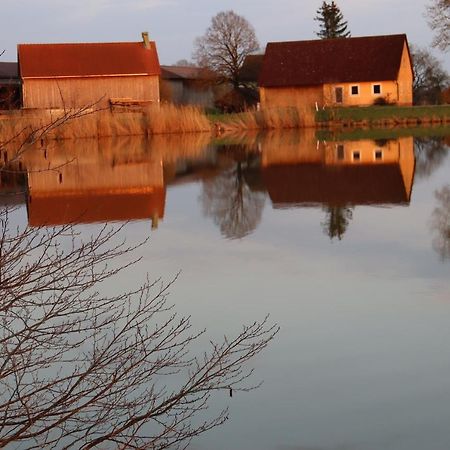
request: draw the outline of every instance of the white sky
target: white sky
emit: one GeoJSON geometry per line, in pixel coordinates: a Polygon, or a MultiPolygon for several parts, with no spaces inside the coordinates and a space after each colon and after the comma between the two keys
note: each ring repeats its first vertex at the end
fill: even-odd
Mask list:
{"type": "MultiPolygon", "coordinates": [[[[16,61],[16,44],[21,43],[138,41],[141,31],[149,31],[151,38],[156,41],[161,64],[172,64],[181,59],[191,59],[194,38],[202,35],[208,26],[212,16],[221,11],[231,9],[245,17],[254,26],[262,48],[269,41],[297,40],[314,38],[319,24],[313,19],[321,0],[189,0],[0,0],[2,25],[0,48],[5,50],[2,61],[16,61]]],[[[337,0],[353,36],[406,33],[410,43],[428,47],[433,37],[424,17],[425,7],[429,0],[337,0]]],[[[436,56],[443,61],[446,67],[450,67],[449,54],[435,52],[436,56]]]]}

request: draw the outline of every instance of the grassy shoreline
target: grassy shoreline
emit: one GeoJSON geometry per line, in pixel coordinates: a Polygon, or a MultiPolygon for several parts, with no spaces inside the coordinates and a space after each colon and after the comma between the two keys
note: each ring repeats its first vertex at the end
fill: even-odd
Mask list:
{"type": "Polygon", "coordinates": [[[439,126],[446,126],[450,124],[450,105],[399,107],[395,106],[339,108],[321,110],[317,112],[298,108],[275,108],[259,111],[255,110],[232,114],[207,115],[199,108],[191,106],[177,106],[169,104],[162,104],[157,106],[141,108],[137,110],[130,109],[98,111],[87,109],[77,115],[76,111],[67,118],[68,111],[56,110],[19,110],[0,113],[0,145],[12,139],[38,134],[52,123],[56,125],[46,131],[46,139],[67,139],[141,135],[146,136],[162,134],[177,134],[203,132],[219,135],[228,133],[307,128],[315,128],[324,132],[342,130],[358,134],[358,130],[379,129],[425,128],[439,126]]]}
{"type": "Polygon", "coordinates": [[[316,114],[316,121],[319,127],[334,126],[347,126],[351,125],[355,126],[392,126],[410,124],[424,125],[435,124],[450,123],[450,105],[408,106],[387,106],[351,107],[330,108],[319,110],[316,114]]]}

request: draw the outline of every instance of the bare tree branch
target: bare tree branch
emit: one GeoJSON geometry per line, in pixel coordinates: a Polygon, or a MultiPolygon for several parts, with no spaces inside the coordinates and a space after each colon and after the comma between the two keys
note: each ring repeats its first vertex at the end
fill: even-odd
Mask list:
{"type": "Polygon", "coordinates": [[[428,24],[432,30],[436,33],[433,39],[432,45],[437,48],[445,52],[446,52],[450,44],[450,0],[433,0],[426,8],[426,16],[428,20],[428,24]]]}

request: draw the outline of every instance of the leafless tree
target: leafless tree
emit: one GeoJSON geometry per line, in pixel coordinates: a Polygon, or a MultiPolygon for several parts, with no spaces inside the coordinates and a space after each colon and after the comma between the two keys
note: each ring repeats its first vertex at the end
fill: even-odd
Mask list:
{"type": "MultiPolygon", "coordinates": [[[[152,281],[147,277],[141,286],[129,291],[110,294],[110,283],[130,270],[140,259],[133,257],[145,242],[132,247],[121,239],[123,227],[104,227],[89,237],[83,237],[74,225],[58,227],[33,228],[13,225],[16,211],[2,208],[0,216],[0,447],[36,449],[47,448],[69,449],[118,448],[156,449],[185,447],[193,437],[223,423],[227,418],[227,408],[209,418],[204,413],[212,394],[251,389],[254,385],[249,378],[252,372],[247,366],[248,361],[266,347],[278,330],[265,319],[243,327],[235,337],[216,343],[211,341],[209,349],[199,356],[192,347],[205,332],[192,331],[189,317],[179,317],[167,302],[167,294],[172,282],[152,281]]],[[[19,153],[31,142],[45,135],[44,130],[36,130],[19,148],[19,153]]]]}
{"type": "Polygon", "coordinates": [[[411,45],[411,54],[413,65],[414,75],[413,90],[414,104],[438,104],[442,102],[442,93],[450,84],[450,79],[449,75],[443,67],[441,62],[431,54],[429,50],[411,45]]]}
{"type": "Polygon", "coordinates": [[[253,232],[260,222],[265,202],[265,193],[253,190],[249,184],[247,175],[251,174],[251,156],[250,159],[242,161],[236,161],[228,168],[219,173],[216,177],[206,180],[203,185],[203,190],[201,196],[204,214],[213,218],[215,223],[219,226],[222,235],[230,239],[240,239],[253,232]]]}
{"type": "Polygon", "coordinates": [[[434,209],[432,217],[432,228],[435,232],[435,236],[433,240],[433,247],[443,260],[450,258],[450,185],[446,185],[440,190],[435,192],[435,196],[438,202],[438,206],[434,209]]]}
{"type": "Polygon", "coordinates": [[[446,51],[450,45],[450,0],[432,0],[426,9],[426,15],[430,28],[436,32],[432,44],[433,46],[438,48],[443,51],[446,51]]]}
{"type": "Polygon", "coordinates": [[[415,137],[414,142],[415,168],[414,176],[418,178],[428,178],[442,163],[448,154],[449,149],[445,142],[444,138],[436,136],[437,137],[415,137]]]}
{"type": "Polygon", "coordinates": [[[219,13],[213,17],[210,25],[203,36],[196,39],[194,43],[194,59],[199,65],[209,68],[227,81],[231,82],[234,88],[239,87],[239,72],[245,58],[248,54],[257,50],[259,45],[253,26],[243,17],[230,10],[219,13]]]}

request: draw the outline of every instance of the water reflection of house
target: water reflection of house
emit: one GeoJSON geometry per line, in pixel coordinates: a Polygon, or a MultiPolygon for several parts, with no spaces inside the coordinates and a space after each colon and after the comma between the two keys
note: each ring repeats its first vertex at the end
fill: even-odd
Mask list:
{"type": "Polygon", "coordinates": [[[326,105],[370,105],[377,101],[393,102],[406,105],[412,105],[412,89],[413,73],[406,35],[398,35],[286,42],[274,42],[267,45],[260,78],[261,107],[286,106],[303,106],[310,107],[326,105]]]}
{"type": "Polygon", "coordinates": [[[28,172],[28,218],[30,226],[57,225],[71,223],[86,223],[151,219],[153,227],[157,225],[158,220],[164,216],[165,192],[161,154],[156,151],[146,152],[145,141],[133,139],[100,141],[64,142],[64,148],[42,149],[27,153],[25,162],[28,172]]]}
{"type": "Polygon", "coordinates": [[[281,207],[289,205],[312,205],[317,204],[340,205],[387,204],[402,204],[409,203],[412,189],[415,162],[412,137],[383,141],[366,140],[318,143],[311,134],[295,138],[287,142],[277,137],[267,140],[262,147],[262,175],[274,207],[281,207]]]}
{"type": "Polygon", "coordinates": [[[110,102],[118,99],[143,102],[159,102],[159,81],[160,67],[155,42],[148,40],[148,33],[143,33],[143,42],[86,43],[36,44],[18,44],[18,56],[20,76],[22,80],[22,105],[27,108],[51,108],[82,107],[95,103],[100,107],[106,107],[110,102]]]}

